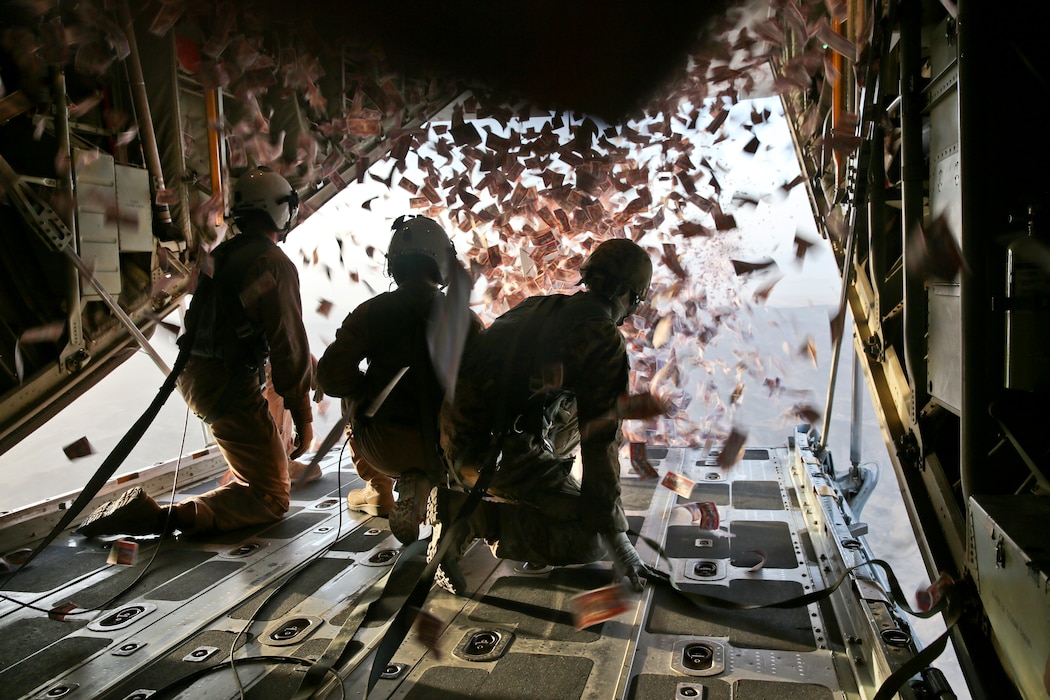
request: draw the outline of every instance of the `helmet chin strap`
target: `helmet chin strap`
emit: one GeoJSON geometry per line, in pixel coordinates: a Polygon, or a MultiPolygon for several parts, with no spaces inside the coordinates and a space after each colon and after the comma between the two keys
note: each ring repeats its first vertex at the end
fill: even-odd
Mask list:
{"type": "Polygon", "coordinates": [[[637,308],[637,304],[632,303],[628,298],[629,292],[622,292],[610,299],[613,309],[615,323],[618,327],[625,322],[626,318],[633,314],[637,308]]]}

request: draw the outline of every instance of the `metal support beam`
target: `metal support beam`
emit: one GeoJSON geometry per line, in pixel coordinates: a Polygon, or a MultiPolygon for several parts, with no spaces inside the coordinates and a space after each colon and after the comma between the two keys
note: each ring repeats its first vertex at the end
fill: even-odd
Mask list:
{"type": "Polygon", "coordinates": [[[902,195],[903,279],[904,351],[907,375],[912,394],[911,419],[915,420],[918,411],[928,400],[928,390],[925,339],[927,335],[927,299],[924,281],[911,264],[909,258],[915,252],[908,249],[907,241],[924,223],[924,180],[929,178],[922,150],[922,100],[918,84],[923,60],[921,53],[921,6],[919,0],[904,0],[900,6],[900,39],[899,43],[900,63],[900,97],[902,195]]]}
{"type": "MultiPolygon", "coordinates": [[[[75,200],[74,180],[67,97],[64,71],[60,66],[51,66],[51,73],[55,134],[57,141],[57,166],[56,182],[58,190],[64,194],[69,206],[65,219],[57,211],[54,217],[34,217],[38,223],[50,228],[57,220],[64,224],[53,235],[47,237],[52,244],[61,240],[61,247],[67,247],[74,252],[78,252],[77,222],[73,204],[75,200]]],[[[66,281],[67,343],[61,354],[63,363],[77,362],[77,358],[86,358],[82,321],[80,276],[71,268],[66,281]]],[[[51,209],[40,200],[39,205],[51,209]]]]}
{"type": "MultiPolygon", "coordinates": [[[[994,159],[989,131],[980,126],[991,123],[983,114],[987,108],[987,90],[991,87],[984,60],[996,61],[1003,54],[990,39],[989,30],[995,27],[994,11],[981,1],[959,2],[958,42],[961,59],[959,71],[960,150],[965,156],[960,162],[961,195],[963,204],[961,242],[963,259],[974,263],[961,271],[960,300],[963,344],[961,350],[962,378],[962,397],[960,451],[960,476],[964,504],[973,494],[994,493],[1002,486],[998,473],[987,464],[988,453],[994,444],[988,437],[988,410],[991,394],[988,376],[1001,377],[1001,365],[989,368],[995,354],[990,351],[989,344],[1005,342],[990,317],[989,267],[994,264],[985,239],[995,232],[997,213],[1003,205],[997,198],[999,188],[988,175],[994,159]]],[[[1010,69],[999,63],[995,74],[1001,76],[1010,69]]]]}
{"type": "Polygon", "coordinates": [[[133,20],[127,3],[118,3],[118,15],[122,28],[127,38],[130,52],[125,60],[129,73],[129,82],[135,107],[139,133],[147,166],[152,177],[154,188],[152,194],[154,201],[154,210],[161,222],[171,225],[172,219],[168,206],[155,204],[157,191],[166,187],[153,121],[140,58],[133,20]]]}

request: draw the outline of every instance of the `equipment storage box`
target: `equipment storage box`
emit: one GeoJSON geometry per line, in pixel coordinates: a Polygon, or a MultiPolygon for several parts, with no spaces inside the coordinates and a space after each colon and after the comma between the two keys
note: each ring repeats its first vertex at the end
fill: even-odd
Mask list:
{"type": "Polygon", "coordinates": [[[970,548],[968,560],[993,632],[993,642],[1001,650],[1007,672],[1012,676],[1026,698],[1041,698],[1047,695],[1043,677],[1050,663],[1050,590],[1047,585],[1050,566],[1050,542],[1047,537],[1047,528],[1050,521],[1050,499],[1036,496],[972,496],[970,500],[968,523],[970,548]]]}

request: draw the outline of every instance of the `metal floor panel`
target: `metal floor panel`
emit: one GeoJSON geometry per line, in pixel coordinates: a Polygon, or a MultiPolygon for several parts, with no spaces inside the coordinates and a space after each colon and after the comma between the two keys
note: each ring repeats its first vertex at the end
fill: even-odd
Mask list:
{"type": "MultiPolygon", "coordinates": [[[[0,641],[0,684],[6,697],[130,698],[167,688],[207,666],[225,660],[225,667],[182,688],[178,697],[236,698],[240,693],[227,664],[236,639],[238,676],[250,699],[290,696],[305,667],[272,658],[319,659],[366,592],[389,571],[401,551],[385,519],[346,512],[341,494],[361,483],[352,472],[340,471],[335,451],[323,461],[323,480],[292,493],[292,511],[281,523],[204,540],[191,538],[145,542],[136,568],[107,566],[103,544],[78,538],[59,539],[8,592],[46,609],[67,600],[100,604],[131,582],[160,548],[143,579],[103,612],[58,621],[0,602],[0,631],[19,630],[26,642],[0,641]],[[140,614],[109,629],[98,622],[127,608],[142,609],[140,614]]],[[[628,611],[611,620],[579,631],[574,624],[571,596],[609,584],[612,579],[611,562],[537,570],[494,558],[487,547],[475,545],[461,560],[469,594],[457,597],[435,588],[423,607],[446,627],[432,649],[411,632],[369,698],[680,698],[858,698],[843,661],[841,632],[823,619],[833,608],[829,605],[750,611],[699,608],[661,587],[628,596],[628,611]],[[497,640],[494,652],[477,657],[470,642],[480,634],[497,640]],[[710,650],[709,667],[695,667],[695,650],[710,650]]],[[[641,481],[625,465],[622,478],[630,528],[667,549],[664,559],[639,537],[636,544],[644,560],[670,573],[680,588],[744,602],[777,601],[821,586],[817,556],[791,480],[788,449],[748,448],[740,465],[724,472],[693,448],[650,448],[649,457],[660,472],[673,471],[697,482],[688,500],[651,481],[641,481]],[[713,499],[719,506],[722,527],[713,533],[694,526],[682,502],[713,499]]],[[[337,671],[348,697],[362,696],[375,649],[385,627],[371,622],[358,631],[337,671]]],[[[339,697],[335,676],[330,676],[319,697],[339,697]]]]}
{"type": "MultiPolygon", "coordinates": [[[[631,598],[631,609],[613,620],[580,631],[573,628],[569,598],[575,593],[597,588],[611,581],[610,562],[531,573],[515,562],[496,561],[485,547],[475,546],[463,561],[470,599],[457,598],[439,590],[431,594],[427,610],[448,625],[433,652],[409,638],[392,660],[404,669],[394,680],[381,681],[369,698],[465,697],[490,698],[615,698],[842,697],[832,652],[825,648],[821,615],[816,605],[791,610],[701,611],[663,589],[650,588],[631,598]],[[708,641],[719,650],[719,678],[706,678],[681,667],[680,657],[685,644],[708,641]],[[500,657],[471,660],[456,652],[475,634],[499,636],[506,647],[500,657]],[[750,684],[764,678],[769,685],[750,684]]],[[[652,481],[640,482],[629,472],[622,473],[625,494],[646,491],[646,498],[624,501],[644,505],[644,510],[627,508],[632,528],[666,546],[670,560],[660,560],[646,545],[638,545],[644,559],[671,571],[682,589],[711,589],[714,594],[747,602],[778,601],[813,589],[813,570],[805,561],[800,534],[805,532],[797,506],[792,510],[784,477],[785,450],[747,450],[748,460],[733,470],[712,472],[709,462],[687,448],[648,450],[649,459],[660,472],[674,471],[698,482],[690,499],[683,499],[652,481]],[[699,530],[677,505],[710,497],[722,506],[723,529],[719,535],[699,530]],[[685,574],[702,556],[717,563],[717,580],[701,582],[685,574]],[[753,550],[764,550],[765,567],[748,572],[759,559],[753,550]]],[[[362,692],[366,670],[353,671],[345,687],[350,694],[362,692]]]]}
{"type": "MultiPolygon", "coordinates": [[[[291,513],[279,523],[213,538],[142,539],[138,561],[132,568],[106,564],[110,543],[72,536],[60,537],[4,589],[4,594],[45,610],[69,600],[82,610],[105,604],[105,612],[72,613],[63,621],[49,619],[42,613],[7,602],[0,603],[0,629],[9,643],[0,643],[0,683],[4,697],[124,698],[137,690],[155,690],[229,654],[232,643],[253,614],[259,613],[247,636],[240,635],[239,646],[257,638],[264,627],[287,612],[307,608],[322,615],[347,607],[346,596],[360,591],[384,574],[396,557],[360,563],[337,553],[330,558],[323,554],[335,540],[337,527],[356,540],[373,519],[345,511],[337,490],[337,472],[332,456],[321,462],[326,474],[320,481],[293,492],[291,513]],[[139,613],[109,628],[99,627],[100,622],[126,610],[139,613]],[[270,594],[288,576],[292,582],[271,598],[270,594]],[[344,575],[350,569],[356,570],[356,581],[344,575]],[[199,649],[198,658],[184,658],[199,649]],[[309,567],[303,564],[322,555],[309,567]]],[[[378,535],[364,537],[376,552],[393,550],[397,545],[384,525],[378,535]]],[[[361,482],[344,471],[342,491],[361,482]]],[[[353,551],[369,554],[369,550],[355,547],[353,551]]]]}

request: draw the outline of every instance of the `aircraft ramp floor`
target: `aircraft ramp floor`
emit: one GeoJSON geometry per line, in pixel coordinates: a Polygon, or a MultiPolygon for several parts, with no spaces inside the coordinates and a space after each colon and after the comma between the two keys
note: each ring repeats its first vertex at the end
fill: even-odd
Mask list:
{"type": "MultiPolygon", "coordinates": [[[[259,698],[292,697],[308,666],[322,656],[360,602],[389,571],[401,552],[384,519],[346,512],[342,495],[361,484],[349,463],[334,452],[322,460],[323,478],[292,492],[292,511],[278,524],[209,538],[143,539],[135,566],[108,565],[110,542],[64,534],[4,588],[4,595],[38,609],[0,600],[0,686],[4,697],[125,699],[156,697],[259,698]],[[77,607],[62,619],[44,612],[69,601],[77,607]]],[[[579,630],[574,624],[572,596],[610,584],[611,562],[560,568],[538,568],[496,558],[480,543],[462,559],[469,595],[455,596],[435,587],[422,609],[444,629],[430,647],[411,631],[368,698],[696,698],[745,700],[860,697],[830,601],[789,609],[736,610],[695,606],[666,586],[651,585],[626,597],[628,609],[613,619],[579,630]]],[[[680,589],[746,603],[774,602],[823,588],[822,563],[812,541],[791,470],[802,465],[788,448],[748,448],[741,463],[725,471],[696,449],[650,447],[649,458],[659,472],[673,471],[697,483],[688,500],[624,467],[624,501],[632,529],[666,549],[664,559],[643,541],[637,546],[645,562],[669,572],[680,589]],[[717,531],[700,530],[682,504],[690,500],[718,503],[722,524],[717,531]]],[[[324,681],[316,697],[362,697],[384,625],[368,622],[357,631],[340,662],[324,681]]],[[[214,484],[203,483],[190,491],[200,493],[214,484]]]]}

